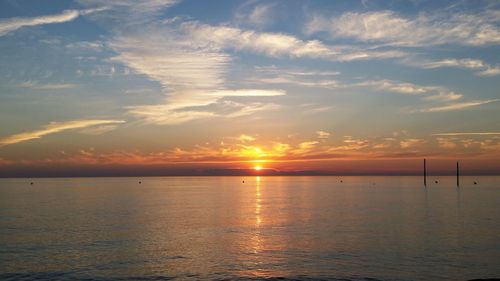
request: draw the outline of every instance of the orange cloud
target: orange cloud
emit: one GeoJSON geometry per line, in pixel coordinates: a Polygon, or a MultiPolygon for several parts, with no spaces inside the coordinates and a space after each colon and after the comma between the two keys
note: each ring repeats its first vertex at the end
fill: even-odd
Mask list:
{"type": "Polygon", "coordinates": [[[400,147],[405,149],[408,148],[412,148],[416,146],[419,146],[425,143],[425,140],[423,139],[418,139],[408,138],[410,139],[405,139],[400,141],[400,147]]]}
{"type": "MultiPolygon", "coordinates": [[[[190,147],[175,147],[161,151],[147,152],[135,150],[98,151],[94,149],[83,149],[72,152],[60,152],[46,159],[16,160],[15,163],[44,163],[52,164],[61,163],[84,164],[148,165],[161,164],[226,164],[232,167],[236,164],[241,166],[247,163],[274,163],[274,167],[278,168],[293,162],[310,162],[339,160],[396,159],[408,159],[425,157],[432,158],[455,158],[467,159],[476,158],[491,159],[500,155],[500,139],[493,138],[478,140],[465,140],[447,143],[451,140],[446,139],[436,142],[428,142],[424,139],[414,138],[375,137],[367,139],[359,139],[349,136],[340,142],[329,139],[320,141],[296,138],[284,140],[258,140],[248,135],[243,134],[237,137],[224,138],[223,141],[207,143],[190,147]],[[452,148],[453,144],[457,145],[453,152],[441,148],[452,148]]],[[[4,159],[0,164],[6,165],[14,163],[9,159],[4,159]]]]}

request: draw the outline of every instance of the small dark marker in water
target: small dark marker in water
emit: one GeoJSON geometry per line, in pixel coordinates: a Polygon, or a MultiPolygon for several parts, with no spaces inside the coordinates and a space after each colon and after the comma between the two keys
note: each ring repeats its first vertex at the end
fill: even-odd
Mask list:
{"type": "Polygon", "coordinates": [[[137,183],[141,184],[143,182],[140,181],[137,183]]]}
{"type": "Polygon", "coordinates": [[[343,180],[340,180],[341,183],[343,183],[343,180]]]}
{"type": "Polygon", "coordinates": [[[437,179],[435,182],[436,183],[438,183],[437,179]]]}
{"type": "Polygon", "coordinates": [[[30,185],[33,185],[35,183],[31,182],[30,181],[30,185]]]}
{"type": "Polygon", "coordinates": [[[478,182],[474,181],[474,185],[477,185],[477,183],[478,182]]]}
{"type": "Polygon", "coordinates": [[[245,183],[244,179],[242,182],[243,183],[245,183]]]}

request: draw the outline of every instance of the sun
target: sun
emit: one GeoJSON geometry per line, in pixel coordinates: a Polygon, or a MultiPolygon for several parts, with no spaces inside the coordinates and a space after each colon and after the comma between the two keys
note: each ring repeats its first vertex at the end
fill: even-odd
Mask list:
{"type": "Polygon", "coordinates": [[[257,166],[254,167],[254,170],[258,171],[262,170],[262,166],[257,165],[257,166]]]}

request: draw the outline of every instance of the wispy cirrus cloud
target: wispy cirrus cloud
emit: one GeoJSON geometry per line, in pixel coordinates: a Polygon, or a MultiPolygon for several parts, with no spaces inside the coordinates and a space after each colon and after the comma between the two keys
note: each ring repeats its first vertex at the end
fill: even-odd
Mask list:
{"type": "Polygon", "coordinates": [[[453,132],[449,133],[441,133],[433,134],[433,136],[473,136],[475,135],[480,136],[499,135],[500,135],[500,132],[453,132]]]}
{"type": "Polygon", "coordinates": [[[36,81],[31,80],[27,81],[24,81],[20,83],[17,84],[17,86],[25,88],[37,89],[40,90],[59,90],[76,88],[78,86],[77,84],[67,83],[43,83],[39,81],[36,81]]]}
{"type": "MultiPolygon", "coordinates": [[[[270,57],[326,59],[333,61],[343,61],[392,58],[405,56],[403,52],[396,50],[367,50],[349,46],[334,46],[325,44],[318,40],[303,40],[291,35],[280,33],[261,32],[223,25],[209,25],[177,18],[173,20],[165,20],[154,22],[150,20],[134,22],[140,29],[121,30],[106,44],[117,53],[113,60],[122,63],[139,74],[144,74],[150,79],[160,83],[166,96],[164,103],[160,104],[131,106],[127,108],[129,113],[150,122],[162,124],[178,124],[193,120],[221,116],[215,111],[206,108],[227,108],[233,105],[239,110],[229,112],[226,116],[238,117],[247,115],[260,111],[277,108],[274,104],[255,103],[244,105],[241,100],[237,103],[226,101],[233,97],[267,97],[284,95],[284,91],[277,89],[229,89],[225,84],[225,78],[233,56],[233,52],[249,52],[270,57]]],[[[303,86],[332,88],[337,83],[331,79],[324,79],[320,81],[300,81],[303,86]]],[[[152,5],[150,10],[152,14],[177,1],[152,1],[158,4],[152,5]]],[[[276,80],[260,84],[283,84],[293,80],[281,77],[276,80]]],[[[126,0],[123,9],[135,9],[126,0]]],[[[84,3],[95,5],[99,0],[91,0],[84,3]]],[[[144,13],[137,12],[137,16],[144,16],[144,13]]]]}
{"type": "Polygon", "coordinates": [[[111,25],[113,29],[120,30],[125,30],[131,28],[140,27],[153,21],[155,21],[157,16],[164,10],[182,1],[178,0],[151,0],[145,1],[123,0],[116,1],[98,0],[78,0],[79,3],[87,7],[106,7],[108,11],[105,13],[92,15],[92,19],[107,25],[111,25]]]}
{"type": "Polygon", "coordinates": [[[83,128],[83,129],[79,131],[80,133],[90,135],[100,135],[114,130],[118,128],[119,125],[111,124],[112,125],[105,124],[107,125],[100,125],[83,128]]]}
{"type": "Polygon", "coordinates": [[[469,101],[460,102],[447,104],[446,105],[438,106],[422,109],[419,111],[424,112],[440,112],[456,110],[464,109],[468,108],[482,105],[492,103],[498,101],[498,99],[493,99],[491,100],[469,101]]]}
{"type": "Polygon", "coordinates": [[[247,79],[250,83],[265,84],[285,84],[296,85],[304,87],[335,89],[364,88],[368,90],[375,90],[381,92],[388,92],[407,95],[421,96],[422,101],[426,103],[422,107],[414,106],[405,112],[434,112],[459,110],[490,103],[497,101],[497,99],[487,100],[472,100],[467,101],[464,94],[452,91],[442,86],[436,86],[420,85],[408,82],[389,80],[368,80],[360,82],[344,82],[337,80],[321,78],[321,72],[314,73],[314,79],[305,79],[300,75],[290,74],[285,70],[280,70],[276,68],[265,68],[256,70],[265,74],[259,78],[259,76],[247,79]]]}
{"type": "Polygon", "coordinates": [[[385,90],[397,93],[415,95],[422,95],[424,101],[430,102],[432,103],[426,105],[422,108],[414,108],[408,111],[411,112],[441,112],[459,110],[491,103],[498,101],[498,99],[482,100],[464,100],[464,95],[461,93],[457,93],[449,90],[443,87],[435,86],[422,86],[411,83],[391,81],[392,80],[376,80],[372,81],[367,81],[353,84],[352,86],[359,87],[357,86],[367,87],[365,86],[375,87],[381,90],[385,90]]]}
{"type": "Polygon", "coordinates": [[[446,59],[439,60],[413,59],[407,59],[403,60],[404,63],[409,65],[414,66],[425,69],[431,69],[448,67],[452,67],[472,70],[476,72],[474,73],[479,76],[491,76],[500,75],[500,67],[490,65],[480,60],[467,58],[463,59],[457,59],[450,58],[446,59]]]}
{"type": "Polygon", "coordinates": [[[354,46],[343,46],[329,45],[317,40],[303,40],[291,35],[282,33],[260,32],[253,30],[245,30],[235,27],[221,25],[215,26],[200,23],[193,21],[181,23],[180,28],[190,35],[192,40],[212,47],[224,49],[229,49],[241,51],[247,51],[273,57],[279,57],[284,56],[292,58],[302,58],[325,59],[333,61],[350,61],[357,60],[378,59],[397,58],[405,56],[405,52],[397,50],[377,50],[361,49],[354,46]]]}
{"type": "Polygon", "coordinates": [[[271,24],[274,20],[272,11],[276,4],[277,3],[261,3],[253,1],[247,1],[242,4],[236,9],[234,17],[237,23],[247,24],[253,26],[262,27],[271,24]]]}
{"type": "Polygon", "coordinates": [[[161,84],[167,90],[174,92],[201,91],[222,89],[224,85],[224,79],[231,57],[223,52],[209,48],[204,48],[189,40],[189,37],[170,28],[152,27],[148,32],[135,33],[115,37],[108,45],[119,53],[112,59],[121,62],[138,72],[161,84]]]}
{"type": "Polygon", "coordinates": [[[255,66],[254,68],[256,72],[261,73],[267,75],[277,75],[282,74],[289,75],[306,77],[317,76],[323,77],[328,76],[335,76],[340,74],[340,71],[335,71],[313,70],[302,68],[281,68],[274,65],[268,66],[255,66]]]}
{"type": "Polygon", "coordinates": [[[95,12],[104,10],[106,8],[95,8],[97,9],[75,10],[66,10],[59,14],[49,15],[29,18],[25,17],[19,17],[0,20],[0,37],[23,27],[43,25],[50,24],[62,23],[72,21],[79,17],[83,15],[87,15],[95,12]]]}
{"type": "Polygon", "coordinates": [[[315,14],[306,25],[306,32],[310,34],[321,32],[326,32],[334,38],[340,37],[351,38],[361,41],[379,43],[394,46],[427,46],[453,43],[454,44],[475,45],[496,44],[500,43],[500,30],[496,24],[499,20],[500,14],[496,11],[489,11],[477,14],[451,13],[444,12],[426,13],[421,13],[414,17],[405,17],[392,11],[359,12],[347,12],[337,17],[327,17],[315,14]]]}
{"type": "Polygon", "coordinates": [[[363,82],[355,83],[351,85],[348,85],[348,87],[372,87],[381,91],[387,91],[401,94],[412,95],[422,95],[424,100],[431,101],[447,102],[461,99],[464,95],[460,93],[453,92],[443,87],[437,86],[429,86],[419,85],[407,82],[394,81],[390,80],[369,80],[363,82]]]}
{"type": "Polygon", "coordinates": [[[238,117],[248,115],[260,111],[276,108],[273,104],[231,102],[223,99],[238,97],[257,97],[261,98],[284,95],[285,91],[278,89],[231,89],[225,86],[225,77],[232,57],[218,45],[214,45],[210,36],[199,37],[193,36],[191,28],[173,28],[167,25],[149,27],[149,32],[131,33],[113,38],[109,45],[119,54],[112,59],[123,63],[138,73],[143,74],[161,84],[166,95],[165,102],[161,104],[128,106],[129,113],[150,122],[161,124],[178,124],[194,120],[222,116],[217,111],[222,111],[227,117],[238,117]]]}
{"type": "Polygon", "coordinates": [[[301,79],[291,75],[279,75],[274,77],[256,77],[247,79],[247,81],[251,83],[264,84],[274,84],[281,85],[288,84],[295,85],[303,87],[320,88],[333,89],[339,87],[339,83],[337,80],[329,79],[321,79],[309,80],[301,79]]]}
{"type": "Polygon", "coordinates": [[[53,122],[45,126],[41,129],[37,130],[13,135],[2,138],[0,138],[0,147],[40,138],[46,135],[52,134],[67,130],[84,128],[98,125],[123,123],[126,121],[120,120],[72,120],[74,121],[60,122],[53,122]]]}
{"type": "Polygon", "coordinates": [[[266,67],[256,67],[255,70],[257,75],[255,77],[251,77],[247,79],[248,82],[256,84],[275,84],[280,85],[289,84],[303,87],[320,88],[332,89],[341,86],[340,82],[332,78],[333,77],[340,74],[340,72],[334,71],[314,71],[303,69],[288,69],[278,68],[274,66],[268,66],[266,67]]]}
{"type": "Polygon", "coordinates": [[[488,67],[484,70],[481,71],[477,73],[477,75],[482,76],[493,76],[500,75],[500,67],[496,66],[494,67],[488,67]]]}

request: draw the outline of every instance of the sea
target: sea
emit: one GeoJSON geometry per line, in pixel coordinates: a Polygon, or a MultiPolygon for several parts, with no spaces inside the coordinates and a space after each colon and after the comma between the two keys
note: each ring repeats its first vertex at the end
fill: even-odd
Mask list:
{"type": "Polygon", "coordinates": [[[425,188],[421,177],[408,176],[310,177],[247,176],[215,177],[163,177],[0,179],[0,280],[372,280],[464,280],[500,278],[500,177],[462,176],[458,188],[454,177],[429,177],[425,188]]]}

